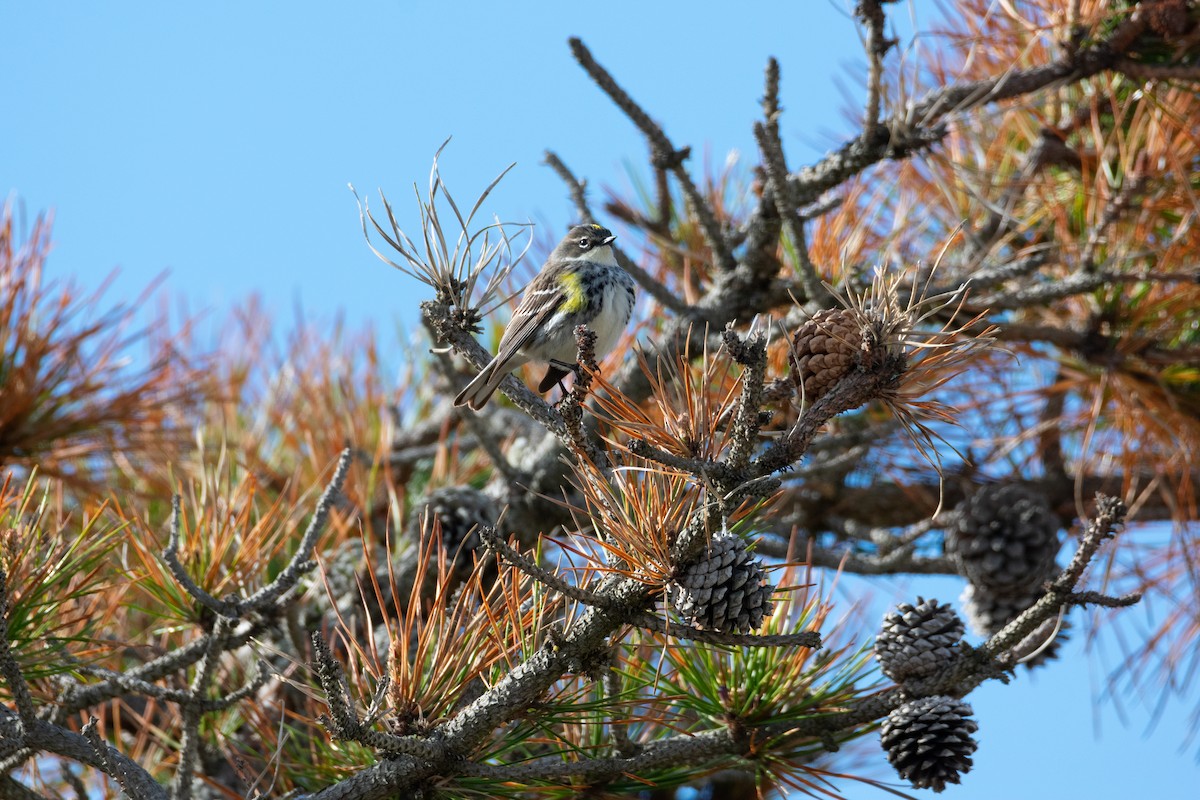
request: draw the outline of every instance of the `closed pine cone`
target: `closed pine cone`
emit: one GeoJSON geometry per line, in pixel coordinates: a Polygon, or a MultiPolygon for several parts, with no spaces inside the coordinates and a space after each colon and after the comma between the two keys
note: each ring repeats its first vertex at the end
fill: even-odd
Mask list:
{"type": "Polygon", "coordinates": [[[854,313],[844,308],[822,309],[797,329],[793,337],[790,357],[793,379],[805,402],[811,404],[829,392],[840,380],[857,366],[861,357],[863,340],[860,325],[854,313]]]}

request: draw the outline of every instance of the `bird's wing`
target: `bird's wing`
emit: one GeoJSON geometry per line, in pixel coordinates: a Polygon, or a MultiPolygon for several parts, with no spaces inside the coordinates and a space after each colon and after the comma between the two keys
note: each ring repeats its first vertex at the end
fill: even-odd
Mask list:
{"type": "Polygon", "coordinates": [[[501,338],[495,362],[503,363],[528,343],[538,329],[559,309],[566,298],[565,292],[557,287],[527,291],[513,316],[514,324],[510,324],[501,338]]]}

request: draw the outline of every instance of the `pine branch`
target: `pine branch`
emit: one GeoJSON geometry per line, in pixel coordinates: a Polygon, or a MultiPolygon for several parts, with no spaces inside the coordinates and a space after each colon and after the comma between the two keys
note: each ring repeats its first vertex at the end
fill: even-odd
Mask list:
{"type": "MultiPolygon", "coordinates": [[[[17,710],[19,722],[22,726],[32,723],[37,717],[35,704],[29,686],[15,657],[8,636],[10,601],[7,573],[0,567],[0,673],[12,694],[17,710]]],[[[22,735],[18,727],[18,736],[22,735]]]]}
{"type": "Polygon", "coordinates": [[[613,605],[608,598],[568,582],[549,570],[542,567],[507,543],[494,528],[484,528],[479,532],[482,542],[506,563],[520,570],[541,584],[567,597],[588,605],[604,608],[613,609],[613,605]]]}
{"type": "Polygon", "coordinates": [[[1108,70],[1128,65],[1106,41],[1101,41],[1046,64],[1023,69],[1012,69],[987,79],[954,83],[933,90],[912,105],[903,119],[887,118],[875,127],[873,137],[864,133],[812,166],[801,170],[791,178],[797,200],[802,205],[815,201],[820,195],[886,158],[903,158],[916,151],[934,145],[946,136],[945,119],[952,114],[961,113],[984,104],[992,104],[1034,93],[1055,84],[1076,82],[1108,70]]]}
{"type": "Polygon", "coordinates": [[[700,222],[706,242],[713,253],[718,267],[728,272],[736,266],[736,262],[710,204],[698,190],[683,164],[690,154],[690,148],[676,149],[663,131],[596,60],[580,39],[572,37],[569,42],[573,55],[587,73],[646,137],[651,146],[652,160],[657,166],[670,170],[679,182],[692,212],[700,222]]]}
{"type": "Polygon", "coordinates": [[[771,186],[774,203],[779,212],[783,228],[788,233],[798,260],[796,264],[805,302],[819,303],[828,301],[829,296],[822,283],[817,267],[811,260],[803,222],[800,218],[798,209],[799,203],[790,181],[777,125],[754,124],[754,134],[763,158],[764,166],[771,186]]]}
{"type": "Polygon", "coordinates": [[[861,137],[864,144],[868,144],[876,138],[879,127],[882,92],[883,60],[889,50],[895,45],[895,41],[887,39],[884,35],[886,17],[883,8],[883,0],[861,0],[855,10],[855,14],[867,27],[867,37],[865,43],[865,49],[868,60],[867,97],[863,121],[863,131],[861,137]]]}
{"type": "Polygon", "coordinates": [[[681,640],[728,646],[751,647],[802,647],[816,649],[821,647],[821,635],[815,631],[808,631],[789,634],[741,634],[701,629],[679,624],[669,624],[659,617],[647,614],[640,614],[631,618],[631,623],[639,627],[660,635],[681,640]]]}

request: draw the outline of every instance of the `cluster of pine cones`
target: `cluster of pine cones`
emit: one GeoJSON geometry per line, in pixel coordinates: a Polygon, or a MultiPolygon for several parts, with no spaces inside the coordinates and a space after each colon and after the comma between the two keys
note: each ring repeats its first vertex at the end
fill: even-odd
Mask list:
{"type": "MultiPolygon", "coordinates": [[[[1042,596],[1045,584],[1056,574],[1055,560],[1060,546],[1059,521],[1042,497],[1018,485],[981,488],[959,507],[957,519],[946,540],[946,551],[968,582],[963,605],[973,627],[982,635],[993,635],[1042,596]]],[[[973,766],[971,757],[978,745],[972,736],[977,729],[970,706],[956,697],[936,695],[913,698],[892,711],[881,727],[881,743],[897,772],[915,787],[942,791],[948,783],[956,783],[973,766]]],[[[919,598],[917,604],[904,603],[886,615],[874,649],[883,672],[895,682],[915,690],[914,683],[933,676],[958,659],[966,626],[949,605],[919,598]]],[[[1016,648],[1036,655],[1026,663],[1035,664],[1054,656],[1059,626],[1045,625],[1016,648]]]]}
{"type": "MultiPolygon", "coordinates": [[[[881,726],[881,743],[891,763],[900,776],[917,788],[930,788],[940,793],[948,783],[959,783],[962,775],[970,770],[973,764],[971,756],[978,747],[973,735],[977,728],[970,705],[956,698],[944,695],[933,695],[910,700],[893,710],[881,726]]],[[[905,684],[933,676],[959,657],[966,626],[949,605],[919,598],[916,605],[905,603],[886,615],[880,632],[875,641],[875,653],[884,673],[898,683],[905,684]]]]}

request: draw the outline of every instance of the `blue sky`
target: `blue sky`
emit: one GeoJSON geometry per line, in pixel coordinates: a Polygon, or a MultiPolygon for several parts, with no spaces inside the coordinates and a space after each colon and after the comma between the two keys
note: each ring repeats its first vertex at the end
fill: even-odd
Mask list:
{"type": "MultiPolygon", "coordinates": [[[[55,249],[48,265],[51,277],[76,279],[91,287],[119,267],[109,300],[132,301],[154,277],[166,271],[165,292],[195,311],[223,312],[255,291],[285,324],[299,303],[310,319],[373,323],[386,353],[427,292],[374,258],[362,242],[350,182],[365,194],[383,188],[412,228],[412,184],[425,184],[434,151],[447,136],[455,137],[443,157],[443,173],[458,198],[469,198],[510,163],[518,163],[486,209],[504,219],[533,220],[550,239],[576,219],[560,181],[540,163],[544,149],[553,149],[594,188],[627,186],[625,163],[643,164],[645,147],[639,135],[573,62],[565,40],[577,34],[680,144],[720,163],[731,149],[753,156],[752,123],[757,116],[765,59],[774,54],[782,64],[785,143],[793,165],[810,162],[846,135],[844,86],[857,104],[861,53],[845,0],[721,3],[490,4],[322,3],[4,3],[0,12],[0,74],[7,76],[0,132],[0,190],[33,213],[53,209],[55,249]]],[[[1063,662],[1008,687],[991,684],[971,696],[981,728],[976,770],[942,796],[953,798],[1188,796],[1200,775],[1191,754],[1178,751],[1189,725],[1186,707],[1170,706],[1151,736],[1141,735],[1148,716],[1136,708],[1127,727],[1107,707],[1094,714],[1092,698],[1104,675],[1082,652],[1078,634],[1063,662]]],[[[892,17],[928,21],[933,4],[891,7],[892,17]]],[[[887,796],[848,783],[841,788],[853,800],[887,796]]],[[[958,597],[958,583],[942,580],[933,591],[946,601],[958,597]]]]}
{"type": "Polygon", "coordinates": [[[839,97],[832,81],[857,39],[845,11],[823,2],[812,3],[812,21],[778,24],[759,3],[734,16],[694,5],[606,4],[602,13],[570,11],[550,3],[526,13],[506,12],[501,4],[463,3],[446,13],[429,3],[305,4],[208,4],[98,3],[6,4],[0,63],[8,77],[0,189],[17,194],[29,210],[55,209],[57,246],[53,270],[94,280],[120,267],[120,291],[132,294],[155,275],[169,270],[168,287],[197,307],[222,308],[255,290],[271,308],[289,317],[296,297],[318,318],[338,313],[387,325],[401,312],[412,314],[415,287],[372,257],[357,234],[357,210],[347,182],[366,195],[382,187],[402,213],[411,213],[412,183],[425,184],[433,154],[447,135],[455,137],[443,159],[444,174],[459,199],[471,197],[511,162],[517,163],[488,210],[506,219],[535,220],[554,235],[576,219],[561,183],[540,161],[548,147],[595,187],[626,185],[623,161],[643,163],[645,148],[639,135],[574,64],[565,40],[578,34],[681,144],[709,147],[719,161],[731,148],[752,153],[752,131],[767,55],[784,56],[785,123],[795,157],[808,160],[834,142],[839,97]]]}

